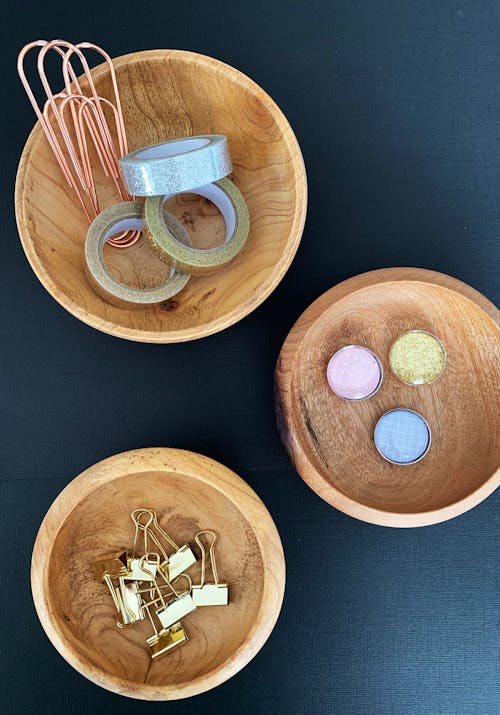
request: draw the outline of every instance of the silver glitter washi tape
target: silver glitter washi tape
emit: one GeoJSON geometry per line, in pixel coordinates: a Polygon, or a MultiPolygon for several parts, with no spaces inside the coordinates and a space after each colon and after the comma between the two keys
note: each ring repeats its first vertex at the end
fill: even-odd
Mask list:
{"type": "MultiPolygon", "coordinates": [[[[144,204],[139,202],[122,202],[104,209],[94,220],[89,228],[85,243],[85,268],[87,277],[94,290],[107,302],[118,307],[128,309],[138,309],[162,302],[172,297],[184,288],[189,279],[189,275],[183,275],[172,269],[169,278],[162,285],[153,288],[139,289],[122,284],[112,276],[105,264],[103,250],[106,241],[117,232],[125,230],[145,230],[144,204]]],[[[180,222],[165,210],[164,220],[177,239],[188,246],[192,245],[189,235],[180,222]]]]}
{"type": "Polygon", "coordinates": [[[214,272],[232,260],[242,249],[248,236],[250,224],[248,208],[240,191],[230,179],[226,178],[198,188],[193,192],[212,201],[222,214],[226,225],[226,235],[224,244],[210,249],[197,249],[180,243],[165,222],[164,204],[173,194],[150,197],[146,198],[145,211],[147,227],[143,234],[150,247],[160,259],[180,272],[195,275],[199,275],[214,272]]]}
{"type": "Polygon", "coordinates": [[[233,169],[227,139],[224,135],[201,135],[161,143],[140,149],[124,156],[118,161],[129,193],[136,196],[153,196],[190,191],[228,176],[233,169]]]}

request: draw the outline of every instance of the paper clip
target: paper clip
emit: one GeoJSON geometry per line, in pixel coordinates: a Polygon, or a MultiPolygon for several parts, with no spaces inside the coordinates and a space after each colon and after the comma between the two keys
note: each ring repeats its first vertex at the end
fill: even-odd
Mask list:
{"type": "Polygon", "coordinates": [[[195,540],[201,551],[201,579],[200,584],[192,586],[192,598],[196,606],[205,606],[228,605],[229,599],[229,592],[228,585],[224,583],[219,583],[215,557],[215,544],[218,539],[218,535],[214,532],[209,530],[200,531],[196,536],[195,540]],[[209,549],[209,556],[214,582],[212,583],[205,583],[206,564],[206,550],[201,541],[201,535],[206,535],[212,537],[209,549]]]}
{"type": "MultiPolygon", "coordinates": [[[[123,201],[129,198],[124,186],[118,163],[118,158],[128,152],[127,140],[114,66],[108,54],[96,45],[86,42],[74,44],[59,39],[50,41],[38,40],[28,44],[20,51],[18,59],[18,74],[51,148],[69,186],[74,190],[89,223],[101,210],[90,156],[87,146],[87,135],[91,141],[106,177],[111,177],[118,196],[123,201]],[[88,50],[98,53],[107,65],[111,81],[113,97],[111,101],[98,95],[85,54],[88,50]],[[26,76],[24,65],[25,56],[34,48],[38,48],[37,68],[40,81],[47,97],[44,107],[40,108],[26,76]],[[54,95],[45,72],[45,59],[48,52],[58,54],[62,59],[62,72],[65,90],[54,95]],[[76,57],[79,61],[85,78],[84,84],[89,95],[85,95],[75,69],[72,64],[76,57]],[[105,111],[112,112],[118,148],[106,117],[105,111]],[[68,122],[63,108],[69,103],[72,121],[68,122]],[[55,131],[56,126],[60,137],[55,131]]],[[[137,242],[141,235],[140,231],[125,231],[110,238],[108,243],[119,248],[128,247],[137,242]]]]}

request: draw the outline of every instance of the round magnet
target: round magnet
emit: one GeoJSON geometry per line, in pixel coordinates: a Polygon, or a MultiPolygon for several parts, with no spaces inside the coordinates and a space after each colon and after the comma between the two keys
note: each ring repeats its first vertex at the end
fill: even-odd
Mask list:
{"type": "Polygon", "coordinates": [[[329,386],[336,395],[347,400],[361,400],[372,396],[380,387],[383,376],[383,369],[379,358],[369,349],[363,346],[349,345],[340,349],[330,358],[327,368],[327,378],[329,386]]]}
{"type": "Polygon", "coordinates": [[[383,458],[392,463],[401,465],[408,464],[413,464],[423,458],[429,449],[431,441],[431,434],[429,426],[425,419],[418,413],[409,409],[398,408],[385,413],[377,422],[374,432],[374,440],[376,448],[383,458]]]}
{"type": "Polygon", "coordinates": [[[391,346],[389,357],[390,366],[392,371],[402,382],[412,385],[418,385],[427,384],[437,379],[444,371],[446,359],[446,355],[443,345],[437,337],[426,331],[420,330],[411,330],[398,337],[391,346]]]}

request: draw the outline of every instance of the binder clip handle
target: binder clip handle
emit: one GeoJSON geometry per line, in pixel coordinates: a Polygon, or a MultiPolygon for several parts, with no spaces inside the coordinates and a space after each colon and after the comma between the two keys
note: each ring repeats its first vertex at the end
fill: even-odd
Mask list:
{"type": "Polygon", "coordinates": [[[201,552],[201,575],[200,586],[203,587],[205,583],[206,569],[206,549],[202,542],[200,537],[203,535],[207,536],[207,540],[209,544],[209,557],[215,585],[219,584],[218,575],[215,557],[215,545],[218,539],[218,536],[216,532],[209,530],[202,530],[196,534],[195,541],[199,547],[201,552]]]}
{"type": "Polygon", "coordinates": [[[189,585],[188,590],[179,594],[179,595],[183,595],[185,593],[191,593],[193,585],[191,577],[186,573],[182,573],[177,576],[173,580],[170,584],[171,587],[173,583],[176,583],[179,579],[183,578],[187,580],[189,585]]]}
{"type": "Polygon", "coordinates": [[[179,547],[176,543],[159,524],[156,512],[153,510],[151,510],[153,517],[153,522],[155,527],[158,532],[165,540],[168,543],[172,546],[175,551],[179,551],[179,547]]]}
{"type": "MultiPolygon", "coordinates": [[[[135,531],[132,552],[132,559],[136,558],[135,557],[139,532],[142,528],[146,534],[146,530],[150,525],[153,521],[153,516],[149,510],[142,508],[140,508],[133,511],[130,516],[135,525],[135,531]],[[140,521],[141,517],[145,514],[149,514],[149,518],[145,524],[140,521]]],[[[146,536],[144,539],[144,550],[147,551],[146,536]]]]}
{"type": "Polygon", "coordinates": [[[141,557],[139,563],[140,569],[149,575],[154,582],[155,576],[155,572],[148,569],[147,564],[154,564],[157,568],[160,563],[160,559],[158,554],[154,552],[147,552],[141,557]]]}
{"type": "Polygon", "coordinates": [[[131,518],[136,526],[139,528],[144,529],[148,528],[154,521],[153,511],[149,509],[144,508],[140,508],[135,510],[131,514],[131,518]],[[146,514],[149,517],[145,523],[141,522],[141,517],[146,514]]]}

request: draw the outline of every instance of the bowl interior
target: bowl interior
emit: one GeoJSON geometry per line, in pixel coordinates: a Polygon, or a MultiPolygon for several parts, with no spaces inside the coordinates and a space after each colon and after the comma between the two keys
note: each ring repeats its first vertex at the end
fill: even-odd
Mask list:
{"type": "Polygon", "coordinates": [[[332,304],[309,329],[295,357],[291,380],[294,432],[298,434],[310,461],[326,481],[356,502],[383,511],[413,513],[436,510],[456,502],[480,487],[494,472],[498,465],[496,376],[498,356],[498,330],[492,319],[473,302],[452,290],[428,283],[399,281],[370,286],[352,293],[332,304]],[[378,419],[384,412],[397,407],[406,407],[421,413],[428,422],[432,433],[432,443],[428,454],[417,464],[400,466],[389,463],[378,454],[373,441],[373,430],[378,419]],[[384,380],[379,391],[372,398],[355,402],[344,401],[333,394],[326,381],[326,367],[331,354],[346,344],[366,345],[378,355],[384,367],[384,380]],[[429,385],[411,386],[402,383],[391,373],[388,360],[390,346],[399,335],[410,329],[425,329],[440,338],[447,352],[447,365],[441,377],[429,385]]]}
{"type": "MultiPolygon", "coordinates": [[[[47,578],[49,608],[60,635],[67,647],[87,663],[87,670],[98,671],[100,679],[114,678],[128,683],[161,687],[180,687],[216,669],[233,656],[254,625],[262,598],[263,584],[263,561],[256,538],[246,518],[230,499],[220,491],[192,477],[173,472],[130,473],[105,484],[85,498],[70,513],[57,535],[50,556],[47,578]],[[192,543],[198,530],[212,528],[219,534],[216,555],[220,581],[230,584],[230,604],[226,607],[201,607],[182,621],[190,640],[152,662],[145,639],[154,632],[148,619],[122,631],[116,627],[116,613],[106,586],[97,580],[89,564],[107,553],[132,547],[134,527],[129,515],[132,509],[147,505],[157,510],[160,523],[178,544],[192,543]]],[[[200,582],[200,562],[188,570],[195,584],[200,582]]]]}
{"type": "MultiPolygon", "coordinates": [[[[83,247],[88,224],[73,192],[69,189],[40,129],[36,128],[28,141],[18,175],[16,209],[21,238],[30,263],[49,292],[68,310],[96,328],[130,339],[159,342],[190,339],[214,332],[235,322],[255,308],[269,294],[286,272],[300,240],[305,214],[306,190],[304,167],[298,144],[283,114],[263,91],[243,74],[213,59],[187,52],[160,50],[119,57],[115,62],[129,149],[188,135],[218,133],[227,134],[234,167],[232,178],[247,200],[251,224],[249,237],[243,251],[227,266],[212,275],[192,278],[182,292],[166,303],[143,310],[131,311],[110,306],[94,293],[83,272],[83,247]]],[[[142,241],[128,250],[106,247],[106,259],[111,272],[123,282],[138,287],[154,286],[165,280],[169,272],[142,241]]],[[[182,195],[170,201],[169,208],[184,224],[196,247],[207,248],[221,241],[225,231],[221,214],[206,200],[190,195],[182,195]]],[[[102,208],[119,200],[108,180],[96,170],[96,179],[102,208]]],[[[94,71],[97,90],[103,97],[112,98],[109,74],[101,67],[94,71]]]]}

